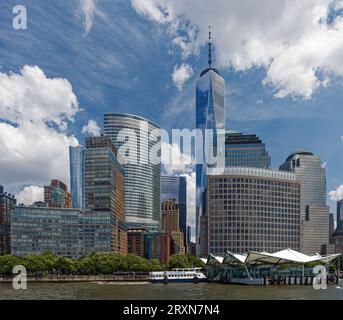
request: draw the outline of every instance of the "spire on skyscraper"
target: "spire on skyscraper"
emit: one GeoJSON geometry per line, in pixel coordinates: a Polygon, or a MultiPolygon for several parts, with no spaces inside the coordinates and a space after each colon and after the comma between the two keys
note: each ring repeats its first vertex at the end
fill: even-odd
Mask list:
{"type": "Polygon", "coordinates": [[[209,25],[208,45],[208,67],[204,70],[201,72],[200,77],[201,77],[209,71],[211,70],[218,74],[218,75],[220,74],[218,70],[212,67],[212,38],[211,25],[209,25]]]}
{"type": "Polygon", "coordinates": [[[211,35],[211,27],[209,24],[209,31],[208,46],[208,67],[211,68],[212,61],[211,56],[211,52],[212,48],[211,47],[212,43],[210,42],[212,42],[211,35]]]}

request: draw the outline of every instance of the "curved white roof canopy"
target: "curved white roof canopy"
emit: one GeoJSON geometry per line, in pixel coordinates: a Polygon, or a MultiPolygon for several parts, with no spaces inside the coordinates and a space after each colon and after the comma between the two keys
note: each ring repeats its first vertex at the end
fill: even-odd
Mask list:
{"type": "Polygon", "coordinates": [[[253,265],[264,264],[283,264],[288,263],[305,264],[311,262],[316,262],[323,263],[327,264],[334,260],[342,254],[335,254],[326,256],[322,256],[318,254],[311,256],[304,254],[288,248],[284,250],[273,253],[261,252],[256,252],[252,251],[245,255],[235,254],[228,251],[223,257],[213,256],[215,255],[210,254],[207,259],[206,264],[225,264],[236,265],[249,264],[253,265]]]}

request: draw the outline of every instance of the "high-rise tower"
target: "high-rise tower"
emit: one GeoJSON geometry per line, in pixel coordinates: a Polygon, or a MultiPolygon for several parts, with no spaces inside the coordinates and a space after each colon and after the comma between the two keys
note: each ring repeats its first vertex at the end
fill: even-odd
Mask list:
{"type": "MultiPolygon", "coordinates": [[[[201,130],[203,137],[205,137],[205,133],[207,129],[212,129],[214,141],[216,141],[216,135],[219,129],[225,129],[225,107],[224,103],[225,95],[225,82],[218,70],[212,67],[212,49],[211,30],[209,30],[208,51],[208,67],[200,73],[200,77],[197,81],[196,86],[196,128],[201,130]]],[[[196,213],[197,217],[196,221],[197,227],[196,237],[197,243],[197,254],[202,255],[207,254],[206,241],[207,237],[206,206],[207,171],[208,167],[204,154],[202,157],[203,160],[196,159],[196,213]]],[[[203,139],[203,153],[205,152],[205,148],[208,147],[203,139]]]]}
{"type": "MultiPolygon", "coordinates": [[[[110,137],[112,141],[117,148],[120,154],[121,148],[124,144],[132,150],[127,153],[132,156],[136,162],[126,163],[124,165],[126,177],[125,184],[126,221],[129,228],[139,228],[143,226],[147,228],[149,232],[155,232],[160,230],[161,215],[160,214],[160,180],[161,172],[160,155],[149,154],[149,152],[159,138],[155,130],[160,129],[158,125],[147,119],[134,115],[118,113],[104,113],[104,135],[110,137]],[[122,133],[128,139],[126,142],[119,138],[122,133]],[[131,139],[126,135],[130,134],[131,139]]],[[[122,154],[123,158],[126,154],[122,154]]]]}
{"type": "Polygon", "coordinates": [[[322,246],[328,245],[329,237],[329,208],[326,204],[326,170],[322,165],[320,157],[305,149],[301,149],[295,151],[290,154],[284,163],[280,166],[280,170],[294,172],[301,184],[301,239],[300,252],[307,254],[313,254],[321,251],[322,246]]]}

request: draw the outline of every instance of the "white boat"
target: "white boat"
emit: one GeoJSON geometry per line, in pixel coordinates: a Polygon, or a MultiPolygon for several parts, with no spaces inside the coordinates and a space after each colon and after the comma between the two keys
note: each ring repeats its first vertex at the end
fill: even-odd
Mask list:
{"type": "Polygon", "coordinates": [[[153,282],[161,282],[165,283],[174,282],[192,282],[196,283],[204,281],[206,281],[206,277],[204,273],[202,271],[201,273],[201,268],[179,268],[175,269],[172,269],[172,271],[157,271],[151,272],[149,273],[150,281],[153,282]]]}

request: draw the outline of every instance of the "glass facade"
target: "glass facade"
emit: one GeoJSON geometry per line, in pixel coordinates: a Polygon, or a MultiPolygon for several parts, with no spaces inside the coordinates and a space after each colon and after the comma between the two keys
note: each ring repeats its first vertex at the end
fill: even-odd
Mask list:
{"type": "Polygon", "coordinates": [[[123,129],[129,130],[135,134],[137,138],[126,141],[126,146],[130,147],[136,154],[136,163],[128,163],[124,164],[126,174],[125,191],[126,217],[126,221],[129,228],[137,228],[144,226],[151,232],[158,232],[160,229],[161,218],[160,207],[160,184],[161,174],[160,153],[156,155],[150,155],[153,159],[149,159],[149,151],[156,143],[160,139],[159,135],[152,132],[154,130],[159,128],[157,125],[149,120],[134,115],[117,113],[104,113],[104,135],[110,137],[112,141],[118,149],[125,143],[123,141],[119,141],[118,136],[119,132],[123,129]]]}
{"type": "Polygon", "coordinates": [[[56,179],[53,179],[50,184],[49,186],[44,186],[44,200],[45,204],[49,207],[62,208],[71,208],[72,206],[71,194],[67,191],[67,186],[62,182],[56,179]]]}
{"type": "Polygon", "coordinates": [[[248,251],[260,251],[274,252],[288,248],[299,250],[300,244],[300,183],[296,181],[296,175],[274,170],[244,168],[228,168],[223,172],[210,169],[208,175],[208,210],[207,214],[208,226],[208,249],[210,254],[223,255],[229,250],[234,253],[244,253],[248,251]]]}
{"type": "MultiPolygon", "coordinates": [[[[196,128],[201,130],[204,138],[205,136],[205,129],[212,129],[214,141],[212,146],[216,147],[215,143],[218,130],[225,128],[225,106],[224,102],[225,98],[225,82],[216,69],[208,68],[201,73],[200,78],[196,84],[196,128]]],[[[205,161],[196,159],[196,188],[197,226],[196,238],[198,247],[198,252],[202,254],[207,251],[205,241],[201,243],[201,239],[206,239],[206,230],[203,229],[206,224],[205,220],[206,204],[207,172],[208,166],[205,161]]],[[[209,148],[204,141],[203,144],[203,154],[202,159],[205,159],[205,148],[209,148]]]]}
{"type": "Polygon", "coordinates": [[[245,135],[241,133],[230,131],[232,130],[227,130],[226,134],[225,145],[225,166],[228,167],[234,166],[243,167],[252,167],[270,169],[271,165],[271,159],[266,148],[264,143],[255,135],[245,135]]]}
{"type": "Polygon", "coordinates": [[[78,258],[81,254],[81,244],[82,240],[80,232],[80,210],[76,209],[60,208],[34,207],[16,206],[11,215],[11,254],[19,256],[25,256],[33,254],[41,254],[45,252],[52,252],[58,255],[73,258],[78,258]]]}
{"type": "Polygon", "coordinates": [[[11,213],[16,205],[16,200],[13,195],[4,192],[4,188],[0,184],[0,254],[10,253],[11,249],[10,238],[11,213]]]}
{"type": "Polygon", "coordinates": [[[338,231],[342,231],[343,233],[343,200],[341,200],[337,202],[337,226],[336,230],[338,231]]]}
{"type": "Polygon", "coordinates": [[[173,176],[163,175],[161,178],[161,202],[168,200],[172,200],[174,199],[179,209],[179,227],[184,235],[184,241],[185,241],[184,245],[186,246],[187,232],[187,181],[186,177],[173,176]]]}
{"type": "Polygon", "coordinates": [[[328,244],[329,240],[329,209],[326,204],[326,175],[325,168],[322,166],[320,157],[305,149],[301,149],[295,151],[290,154],[284,163],[280,166],[280,170],[295,172],[297,179],[301,184],[301,209],[302,225],[301,236],[301,252],[308,254],[313,254],[321,251],[321,247],[328,244]]]}
{"type": "Polygon", "coordinates": [[[79,208],[83,211],[85,207],[84,190],[84,148],[79,145],[77,146],[70,146],[69,149],[70,176],[70,184],[72,199],[72,208],[79,208]]]}
{"type": "Polygon", "coordinates": [[[86,148],[84,153],[85,163],[85,204],[86,208],[84,229],[85,237],[88,240],[87,232],[92,235],[94,241],[98,241],[102,244],[97,249],[97,242],[94,243],[95,247],[91,244],[86,244],[86,250],[88,253],[88,248],[93,248],[93,250],[103,250],[123,253],[127,253],[127,230],[125,222],[125,171],[117,157],[118,153],[116,148],[109,137],[98,137],[86,138],[86,148]],[[104,241],[98,240],[99,237],[104,237],[104,241]],[[104,246],[105,239],[107,239],[107,245],[104,246]],[[104,232],[100,232],[100,227],[104,232]],[[96,231],[98,235],[94,235],[96,231]]]}

